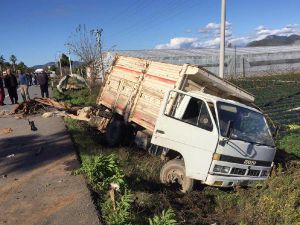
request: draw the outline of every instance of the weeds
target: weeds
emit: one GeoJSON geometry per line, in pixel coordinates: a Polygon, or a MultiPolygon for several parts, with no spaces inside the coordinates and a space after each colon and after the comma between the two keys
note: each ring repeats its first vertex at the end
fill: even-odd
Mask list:
{"type": "Polygon", "coordinates": [[[85,162],[82,166],[81,171],[84,172],[87,177],[87,178],[92,185],[95,190],[100,191],[104,191],[109,189],[111,183],[115,183],[122,187],[124,187],[125,182],[124,181],[124,175],[117,161],[115,156],[111,154],[112,155],[99,155],[92,157],[91,157],[85,161],[85,162]]]}
{"type": "Polygon", "coordinates": [[[273,172],[272,176],[260,190],[248,190],[240,193],[240,206],[243,210],[240,211],[242,221],[247,224],[259,224],[263,225],[276,224],[290,225],[292,224],[296,225],[300,220],[300,192],[299,188],[300,182],[299,178],[300,174],[299,168],[290,169],[289,171],[283,171],[282,168],[276,168],[273,172]]]}
{"type": "Polygon", "coordinates": [[[89,89],[85,88],[84,89],[75,91],[65,91],[64,94],[59,93],[55,88],[53,92],[54,98],[55,98],[60,101],[63,101],[72,104],[72,105],[89,106],[95,105],[96,101],[97,95],[90,95],[89,89]]]}
{"type": "Polygon", "coordinates": [[[115,201],[115,210],[114,208],[114,204],[113,202],[110,198],[105,201],[101,206],[102,206],[102,213],[105,220],[108,225],[130,225],[132,224],[134,220],[134,216],[132,212],[131,211],[133,200],[133,196],[129,191],[125,190],[123,195],[119,194],[115,197],[120,198],[115,201]]]}
{"type": "Polygon", "coordinates": [[[175,218],[175,214],[173,210],[172,209],[168,209],[165,211],[164,209],[161,214],[162,215],[156,215],[151,219],[150,217],[149,220],[149,224],[152,225],[178,225],[178,224],[175,218]]]}

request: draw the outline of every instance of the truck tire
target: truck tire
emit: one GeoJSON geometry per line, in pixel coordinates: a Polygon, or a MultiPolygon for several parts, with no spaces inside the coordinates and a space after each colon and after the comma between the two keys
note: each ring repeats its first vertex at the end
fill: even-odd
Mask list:
{"type": "Polygon", "coordinates": [[[179,159],[174,159],[169,161],[162,167],[162,168],[160,172],[160,179],[162,183],[178,183],[181,187],[180,191],[184,193],[187,193],[192,191],[194,183],[193,179],[186,177],[184,161],[179,159]]]}
{"type": "Polygon", "coordinates": [[[105,137],[106,137],[106,141],[107,143],[110,147],[114,147],[120,145],[123,141],[126,128],[126,127],[123,121],[119,120],[113,120],[108,126],[105,137]]]}

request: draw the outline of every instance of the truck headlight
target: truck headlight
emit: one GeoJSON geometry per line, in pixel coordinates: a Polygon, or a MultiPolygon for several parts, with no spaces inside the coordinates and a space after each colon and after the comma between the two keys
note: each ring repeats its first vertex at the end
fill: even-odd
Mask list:
{"type": "Polygon", "coordinates": [[[226,166],[215,165],[213,169],[213,172],[224,173],[229,173],[230,169],[230,167],[226,166]]]}

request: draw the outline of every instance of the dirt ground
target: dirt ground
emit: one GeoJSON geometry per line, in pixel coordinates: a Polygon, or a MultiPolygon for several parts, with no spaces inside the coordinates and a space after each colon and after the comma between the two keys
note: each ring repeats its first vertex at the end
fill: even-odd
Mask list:
{"type": "Polygon", "coordinates": [[[71,175],[71,171],[79,166],[71,139],[66,131],[64,124],[61,118],[51,118],[31,117],[29,119],[34,121],[37,131],[31,131],[27,120],[11,118],[0,118],[0,128],[12,128],[12,132],[8,134],[4,134],[0,135],[0,225],[23,225],[46,224],[56,225],[69,224],[75,225],[84,224],[95,225],[100,224],[96,209],[92,201],[91,195],[82,176],[75,176],[71,175]]]}

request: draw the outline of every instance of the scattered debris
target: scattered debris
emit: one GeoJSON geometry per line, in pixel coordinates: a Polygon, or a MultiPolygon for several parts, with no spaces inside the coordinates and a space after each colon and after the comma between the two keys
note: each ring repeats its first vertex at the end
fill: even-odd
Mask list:
{"type": "Polygon", "coordinates": [[[10,154],[12,155],[7,155],[6,158],[11,158],[15,157],[15,154],[10,154]]]}
{"type": "Polygon", "coordinates": [[[11,133],[13,130],[12,128],[0,128],[0,135],[3,135],[11,133]]]}
{"type": "Polygon", "coordinates": [[[73,114],[68,115],[70,118],[80,120],[86,121],[90,121],[92,113],[93,113],[92,111],[92,107],[83,107],[85,108],[80,109],[77,111],[77,115],[71,115],[73,114]]]}
{"type": "Polygon", "coordinates": [[[45,112],[42,116],[43,118],[56,117],[65,117],[67,115],[65,111],[53,111],[49,112],[45,112]]]}
{"type": "MultiPolygon", "coordinates": [[[[16,114],[15,118],[20,119],[28,115],[37,114],[42,113],[42,118],[56,117],[54,116],[62,117],[66,117],[74,119],[88,122],[92,126],[96,127],[99,131],[103,132],[112,117],[112,112],[100,106],[92,107],[93,106],[83,107],[73,106],[70,104],[63,102],[59,102],[54,99],[48,98],[35,98],[29,101],[25,102],[18,105],[12,110],[11,114],[16,114]]],[[[34,126],[34,121],[28,121],[30,126],[33,131],[38,129],[34,126]]]]}
{"type": "Polygon", "coordinates": [[[34,98],[34,99],[22,103],[17,105],[11,112],[11,114],[17,114],[26,115],[35,114],[43,112],[49,111],[49,108],[54,108],[67,111],[69,113],[75,114],[77,112],[78,108],[79,107],[72,107],[71,105],[64,102],[59,102],[53,99],[49,98],[34,98]]]}
{"type": "Polygon", "coordinates": [[[1,110],[0,113],[0,117],[10,115],[10,111],[6,110],[1,110]]]}

